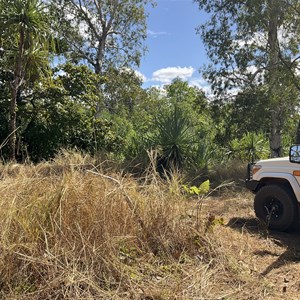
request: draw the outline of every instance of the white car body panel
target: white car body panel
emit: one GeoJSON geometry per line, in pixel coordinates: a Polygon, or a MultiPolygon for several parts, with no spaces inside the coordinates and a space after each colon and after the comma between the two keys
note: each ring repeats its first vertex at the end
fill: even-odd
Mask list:
{"type": "Polygon", "coordinates": [[[296,163],[291,163],[288,156],[283,158],[276,158],[265,160],[258,161],[255,165],[258,165],[262,167],[253,175],[253,180],[261,181],[264,178],[277,178],[286,179],[290,184],[299,203],[300,201],[300,176],[294,176],[293,173],[295,171],[300,171],[300,164],[296,163]]]}

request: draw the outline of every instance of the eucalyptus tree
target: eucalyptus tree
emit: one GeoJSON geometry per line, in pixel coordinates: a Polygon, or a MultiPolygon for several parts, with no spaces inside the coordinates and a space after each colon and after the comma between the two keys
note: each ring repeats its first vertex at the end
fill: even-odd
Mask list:
{"type": "Polygon", "coordinates": [[[270,117],[269,131],[271,156],[281,156],[281,137],[284,124],[290,113],[298,101],[295,90],[299,88],[299,80],[297,75],[299,56],[300,32],[300,0],[237,0],[229,1],[217,0],[213,1],[207,0],[195,0],[203,10],[210,14],[210,20],[198,28],[206,47],[207,53],[212,63],[203,71],[210,82],[216,94],[221,94],[225,91],[236,89],[241,89],[263,85],[267,87],[266,110],[270,117]]]}
{"type": "Polygon", "coordinates": [[[48,65],[49,28],[47,14],[45,7],[41,1],[37,0],[0,0],[0,46],[3,52],[3,60],[5,68],[12,73],[10,81],[10,89],[11,97],[10,101],[8,129],[9,139],[8,145],[9,149],[9,156],[11,160],[15,160],[16,140],[18,100],[21,96],[22,90],[29,82],[37,79],[41,71],[45,71],[48,65]]]}
{"type": "Polygon", "coordinates": [[[117,68],[138,65],[141,57],[144,51],[143,42],[146,37],[146,18],[145,5],[153,0],[53,0],[53,12],[59,20],[59,25],[57,29],[58,35],[68,49],[66,54],[76,62],[82,62],[91,66],[94,70],[96,74],[102,74],[109,67],[117,68]]]}

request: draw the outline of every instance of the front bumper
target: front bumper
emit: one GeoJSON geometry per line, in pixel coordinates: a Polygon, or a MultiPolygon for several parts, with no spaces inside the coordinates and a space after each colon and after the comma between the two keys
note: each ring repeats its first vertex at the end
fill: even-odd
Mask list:
{"type": "Polygon", "coordinates": [[[247,178],[245,182],[246,188],[248,189],[254,193],[256,192],[259,184],[259,182],[255,180],[253,180],[252,168],[253,168],[254,163],[249,163],[247,166],[247,178]]]}
{"type": "Polygon", "coordinates": [[[254,180],[250,179],[246,179],[245,184],[247,189],[248,189],[254,193],[257,191],[259,185],[259,181],[254,180]]]}

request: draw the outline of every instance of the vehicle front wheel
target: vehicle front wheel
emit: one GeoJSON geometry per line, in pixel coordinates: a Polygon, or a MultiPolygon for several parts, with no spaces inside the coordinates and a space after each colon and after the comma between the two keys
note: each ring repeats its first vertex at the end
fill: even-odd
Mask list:
{"type": "Polygon", "coordinates": [[[254,208],[256,216],[263,221],[266,222],[267,226],[271,229],[282,231],[285,231],[292,228],[299,221],[298,216],[298,207],[297,202],[292,192],[287,188],[281,186],[273,185],[266,185],[261,188],[257,193],[254,200],[254,208]]]}

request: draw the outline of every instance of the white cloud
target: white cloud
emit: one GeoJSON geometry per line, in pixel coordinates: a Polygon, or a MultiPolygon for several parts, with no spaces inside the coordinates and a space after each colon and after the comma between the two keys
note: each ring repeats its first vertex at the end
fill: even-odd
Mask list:
{"type": "Polygon", "coordinates": [[[162,31],[158,32],[153,31],[151,30],[147,30],[148,35],[154,38],[158,38],[156,37],[163,35],[167,35],[167,32],[162,31]]]}
{"type": "Polygon", "coordinates": [[[173,79],[178,78],[176,77],[183,79],[181,80],[186,80],[192,76],[194,72],[195,71],[193,67],[168,67],[166,68],[160,69],[154,72],[153,72],[151,81],[156,81],[160,82],[164,84],[170,83],[173,79]]]}
{"type": "Polygon", "coordinates": [[[142,82],[146,82],[147,79],[146,76],[137,70],[134,70],[136,76],[142,80],[142,82]]]}
{"type": "Polygon", "coordinates": [[[189,80],[190,85],[198,87],[203,89],[204,88],[209,87],[210,85],[206,80],[201,77],[195,78],[197,77],[194,77],[189,80]]]}
{"type": "Polygon", "coordinates": [[[200,74],[193,76],[195,69],[192,67],[169,67],[161,69],[153,72],[151,79],[147,79],[144,75],[139,72],[144,79],[143,81],[147,88],[150,87],[155,87],[160,90],[165,92],[164,85],[171,83],[173,79],[177,78],[181,78],[183,80],[188,82],[190,86],[194,86],[199,88],[203,90],[207,97],[212,98],[213,94],[210,83],[209,83],[204,79],[200,76],[200,74]],[[160,82],[157,84],[153,82],[160,82]]]}
{"type": "Polygon", "coordinates": [[[141,71],[131,69],[131,68],[124,67],[119,70],[122,72],[123,72],[131,74],[133,72],[143,83],[147,81],[147,79],[145,75],[140,72],[141,71]]]}
{"type": "Polygon", "coordinates": [[[206,96],[210,98],[211,97],[213,96],[213,92],[212,91],[211,86],[206,80],[201,77],[195,78],[197,77],[194,77],[189,80],[189,85],[197,87],[203,90],[206,96]]]}

